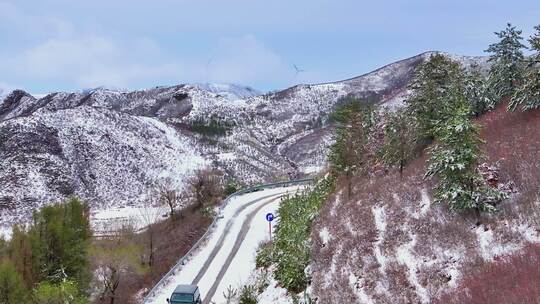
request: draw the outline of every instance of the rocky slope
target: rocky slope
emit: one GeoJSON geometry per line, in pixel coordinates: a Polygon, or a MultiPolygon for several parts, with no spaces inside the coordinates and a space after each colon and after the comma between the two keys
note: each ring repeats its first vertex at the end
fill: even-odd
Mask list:
{"type": "MultiPolygon", "coordinates": [[[[399,106],[408,94],[406,87],[416,67],[432,53],[426,53],[388,65],[359,77],[331,83],[295,86],[287,89],[262,95],[249,88],[227,85],[181,85],[128,92],[103,88],[72,93],[58,92],[37,99],[21,90],[11,92],[0,104],[0,217],[3,225],[26,218],[34,208],[75,194],[90,202],[97,210],[113,206],[140,205],[146,201],[148,191],[165,178],[170,178],[180,190],[192,172],[200,167],[213,165],[233,177],[246,183],[250,183],[297,177],[315,172],[324,166],[326,151],[331,141],[333,126],[327,122],[328,115],[341,97],[351,95],[376,101],[387,107],[399,106]],[[217,134],[208,134],[196,127],[215,122],[223,129],[217,134]]],[[[478,63],[484,65],[486,58],[454,57],[467,65],[478,63]]]]}

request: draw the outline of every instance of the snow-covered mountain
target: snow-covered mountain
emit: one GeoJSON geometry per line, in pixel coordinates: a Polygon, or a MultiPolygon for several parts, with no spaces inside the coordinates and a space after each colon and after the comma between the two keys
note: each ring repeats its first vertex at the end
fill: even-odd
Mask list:
{"type": "Polygon", "coordinates": [[[196,84],[197,86],[202,89],[219,95],[223,95],[227,97],[232,100],[243,99],[252,97],[262,95],[262,93],[250,87],[233,84],[208,83],[207,83],[196,84]]]}
{"type": "MultiPolygon", "coordinates": [[[[128,91],[100,88],[71,93],[65,92],[51,93],[39,99],[21,90],[12,91],[0,104],[0,215],[4,224],[27,217],[33,208],[73,195],[82,197],[98,209],[115,206],[143,204],[147,199],[147,193],[165,178],[170,178],[181,188],[194,169],[212,164],[238,180],[250,183],[297,177],[315,172],[324,165],[328,147],[332,141],[333,126],[327,122],[328,115],[341,97],[351,95],[376,101],[387,107],[399,106],[408,95],[407,86],[417,66],[433,53],[429,52],[393,63],[365,75],[342,81],[320,84],[302,84],[277,92],[262,94],[252,89],[235,85],[187,84],[134,91],[128,91]],[[207,134],[196,127],[213,122],[221,126],[218,134],[207,134]]],[[[466,65],[477,63],[485,65],[485,58],[451,56],[466,65]]]]}

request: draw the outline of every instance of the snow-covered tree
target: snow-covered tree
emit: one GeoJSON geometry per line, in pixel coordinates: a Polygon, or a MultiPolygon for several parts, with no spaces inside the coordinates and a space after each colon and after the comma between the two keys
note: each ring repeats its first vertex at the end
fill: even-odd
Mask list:
{"type": "Polygon", "coordinates": [[[463,81],[462,71],[459,63],[453,61],[442,54],[434,54],[428,60],[419,67],[410,86],[412,93],[411,97],[406,101],[408,105],[408,110],[411,116],[415,117],[419,126],[420,141],[427,142],[431,141],[434,137],[433,130],[433,122],[439,118],[439,108],[441,103],[449,88],[455,84],[463,81]]]}
{"type": "Polygon", "coordinates": [[[335,142],[330,149],[329,158],[332,170],[335,175],[341,175],[346,177],[348,184],[348,194],[351,195],[351,177],[355,175],[366,173],[369,168],[368,164],[371,159],[371,148],[370,143],[373,130],[378,121],[378,116],[372,104],[356,99],[348,99],[345,104],[338,108],[332,116],[334,120],[339,124],[335,136],[335,142]]]}
{"type": "Polygon", "coordinates": [[[417,146],[416,139],[417,125],[414,119],[407,115],[406,110],[400,109],[395,112],[386,114],[386,120],[384,129],[385,141],[381,149],[382,160],[389,166],[397,166],[401,175],[406,164],[414,157],[417,146]]]}
{"type": "Polygon", "coordinates": [[[478,66],[474,65],[465,73],[464,84],[464,91],[465,95],[471,106],[472,115],[477,117],[483,114],[494,107],[493,99],[490,95],[486,80],[484,78],[481,74],[478,66]]]}
{"type": "Polygon", "coordinates": [[[540,70],[538,66],[540,62],[540,25],[535,27],[537,32],[532,36],[531,36],[529,40],[531,47],[536,53],[535,55],[530,58],[525,74],[521,83],[513,95],[508,106],[508,110],[515,111],[519,106],[524,111],[536,109],[540,107],[540,70]]]}
{"type": "Polygon", "coordinates": [[[488,80],[490,89],[497,101],[505,97],[510,96],[514,93],[522,79],[523,75],[524,59],[523,49],[526,49],[525,45],[521,42],[523,39],[521,30],[518,30],[508,22],[506,29],[495,33],[500,40],[496,43],[490,45],[486,52],[492,53],[490,60],[493,63],[490,70],[488,80]]]}
{"type": "Polygon", "coordinates": [[[447,101],[441,104],[442,117],[435,122],[434,131],[436,142],[429,150],[429,167],[425,177],[436,176],[438,180],[435,195],[438,202],[448,203],[452,209],[473,209],[479,211],[495,211],[495,203],[502,199],[504,195],[497,190],[486,186],[481,176],[477,170],[478,163],[481,156],[480,146],[482,142],[479,135],[478,128],[470,119],[471,111],[465,96],[457,89],[453,89],[446,97],[447,101]]]}

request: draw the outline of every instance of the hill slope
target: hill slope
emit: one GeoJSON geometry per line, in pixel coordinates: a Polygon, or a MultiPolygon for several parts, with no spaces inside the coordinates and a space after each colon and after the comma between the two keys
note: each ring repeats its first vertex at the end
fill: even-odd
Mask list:
{"type": "MultiPolygon", "coordinates": [[[[532,303],[525,299],[537,299],[537,288],[522,284],[518,292],[513,282],[526,282],[537,270],[524,270],[539,262],[530,259],[528,266],[515,269],[512,265],[483,272],[483,267],[491,262],[506,259],[504,256],[517,253],[530,244],[540,243],[540,199],[538,195],[540,176],[538,153],[540,149],[540,110],[529,113],[509,113],[502,104],[498,109],[487,114],[478,121],[483,127],[482,136],[486,143],[482,148],[487,156],[486,163],[490,166],[497,164],[498,170],[486,168],[491,183],[511,191],[510,199],[506,200],[499,206],[500,212],[476,217],[472,212],[463,214],[448,210],[447,205],[434,205],[430,194],[433,185],[422,178],[426,171],[426,157],[416,160],[406,168],[402,180],[397,173],[368,179],[357,178],[351,183],[355,185],[352,197],[348,197],[343,187],[327,202],[313,228],[312,265],[314,295],[323,303],[335,302],[378,303],[432,303],[446,293],[453,292],[472,295],[472,299],[465,297],[455,303],[532,303]],[[467,291],[462,279],[472,272],[477,273],[473,290],[467,291]],[[481,297],[490,294],[504,294],[509,297],[481,297]],[[496,282],[499,290],[494,291],[490,285],[496,282]]],[[[537,246],[530,250],[539,250],[537,246]]]]}
{"type": "MultiPolygon", "coordinates": [[[[74,93],[58,92],[37,99],[23,91],[12,91],[0,104],[0,216],[4,225],[28,217],[33,208],[74,194],[90,202],[95,209],[105,209],[111,206],[139,205],[147,201],[147,192],[165,178],[171,178],[181,190],[187,177],[198,167],[213,165],[236,179],[249,183],[297,177],[317,171],[324,165],[326,151],[332,140],[333,126],[327,122],[328,115],[341,97],[351,95],[376,101],[389,107],[399,105],[408,94],[406,87],[418,65],[432,53],[425,53],[389,65],[359,77],[331,83],[295,86],[282,91],[261,95],[249,88],[226,85],[181,85],[128,92],[101,88],[74,93]],[[207,126],[213,123],[219,126],[217,133],[207,126]]],[[[485,58],[455,57],[467,65],[476,62],[484,64],[485,58]]]]}

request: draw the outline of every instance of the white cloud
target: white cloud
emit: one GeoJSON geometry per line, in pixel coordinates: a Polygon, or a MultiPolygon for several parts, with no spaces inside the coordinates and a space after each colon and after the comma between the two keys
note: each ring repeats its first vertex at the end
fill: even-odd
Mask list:
{"type": "MultiPolygon", "coordinates": [[[[40,16],[23,11],[16,6],[5,2],[0,2],[0,33],[5,33],[27,37],[28,43],[12,46],[0,51],[0,68],[3,72],[0,81],[25,84],[32,83],[46,83],[75,89],[105,85],[126,88],[137,88],[186,82],[221,82],[254,85],[275,82],[278,78],[282,85],[293,79],[294,74],[290,67],[282,58],[253,35],[220,38],[215,43],[214,47],[202,54],[181,58],[175,57],[154,40],[147,37],[118,38],[113,29],[107,32],[82,29],[67,21],[46,15],[40,16]],[[212,54],[212,59],[208,63],[208,53],[212,54]]],[[[50,91],[59,89],[51,86],[50,91]]]]}
{"type": "Polygon", "coordinates": [[[266,81],[279,77],[283,77],[290,73],[290,67],[283,61],[281,57],[267,47],[260,41],[251,35],[247,35],[237,38],[224,38],[219,41],[215,56],[209,65],[208,70],[208,76],[211,82],[229,82],[244,83],[266,81]]]}

